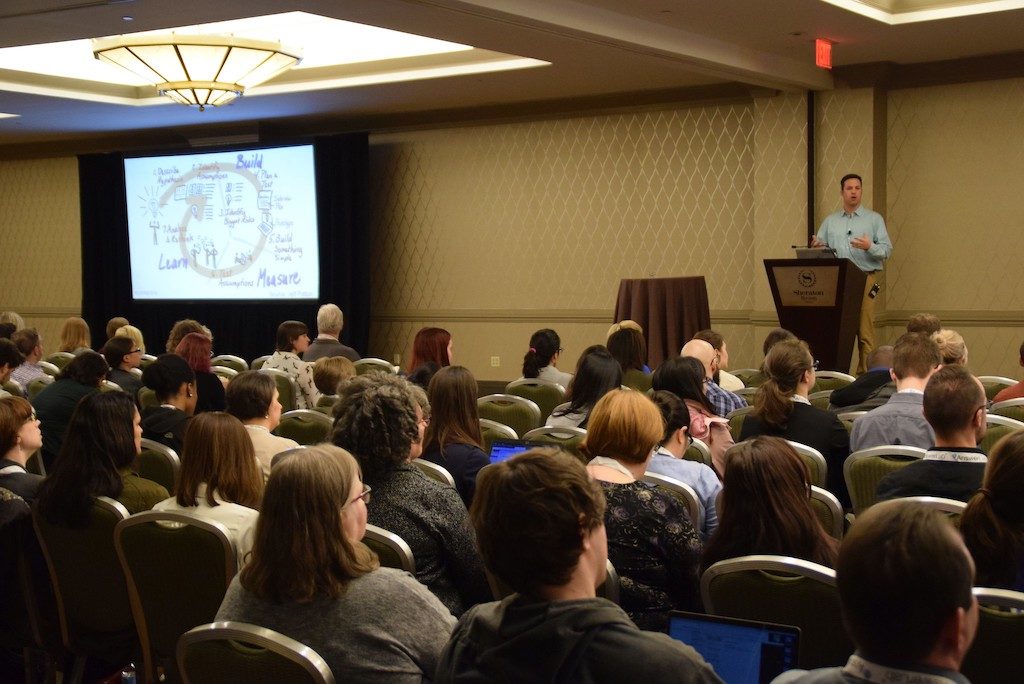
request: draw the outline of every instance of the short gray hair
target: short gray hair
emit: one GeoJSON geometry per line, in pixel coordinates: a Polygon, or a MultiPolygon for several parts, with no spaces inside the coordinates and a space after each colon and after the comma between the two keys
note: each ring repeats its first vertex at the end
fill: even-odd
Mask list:
{"type": "Polygon", "coordinates": [[[334,304],[330,303],[321,306],[318,311],[317,316],[317,328],[319,333],[333,333],[340,332],[343,327],[343,314],[340,308],[334,304]]]}

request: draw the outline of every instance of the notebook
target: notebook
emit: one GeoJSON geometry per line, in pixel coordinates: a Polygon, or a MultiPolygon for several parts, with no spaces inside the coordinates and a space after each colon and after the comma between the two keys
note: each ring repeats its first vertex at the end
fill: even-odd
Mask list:
{"type": "Polygon", "coordinates": [[[494,440],[491,445],[490,452],[490,463],[497,463],[508,459],[516,455],[537,447],[551,447],[552,445],[546,442],[499,438],[494,440]]]}
{"type": "Polygon", "coordinates": [[[708,663],[712,665],[721,679],[730,684],[766,684],[783,672],[798,667],[800,629],[796,627],[678,611],[672,611],[670,615],[669,635],[697,650],[708,663]]]}

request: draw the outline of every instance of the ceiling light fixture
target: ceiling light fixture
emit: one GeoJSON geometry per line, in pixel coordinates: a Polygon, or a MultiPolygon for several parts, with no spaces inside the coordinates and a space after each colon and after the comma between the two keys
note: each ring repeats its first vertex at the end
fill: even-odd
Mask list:
{"type": "Polygon", "coordinates": [[[198,107],[201,112],[208,106],[219,106],[230,102],[250,88],[265,82],[299,63],[301,58],[297,52],[283,48],[279,43],[224,36],[190,36],[172,34],[165,36],[126,36],[92,41],[94,58],[118,65],[154,84],[160,93],[179,103],[198,107]]]}

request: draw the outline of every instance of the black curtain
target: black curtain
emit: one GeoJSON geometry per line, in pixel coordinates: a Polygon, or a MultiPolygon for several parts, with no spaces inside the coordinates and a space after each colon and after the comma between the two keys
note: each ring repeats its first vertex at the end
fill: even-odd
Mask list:
{"type": "Polygon", "coordinates": [[[102,346],[106,322],[113,316],[124,316],[144,333],[148,353],[162,354],[170,328],[177,319],[193,318],[209,326],[214,335],[214,352],[240,355],[248,360],[273,352],[277,326],[284,320],[305,321],[314,337],[316,311],[321,303],[332,302],[342,308],[346,318],[342,340],[362,353],[367,351],[370,319],[369,277],[368,166],[368,134],[360,133],[314,139],[319,232],[320,302],[281,302],[276,300],[171,302],[134,301],[131,288],[123,155],[119,153],[79,156],[81,220],[83,315],[93,332],[94,347],[102,346]]]}

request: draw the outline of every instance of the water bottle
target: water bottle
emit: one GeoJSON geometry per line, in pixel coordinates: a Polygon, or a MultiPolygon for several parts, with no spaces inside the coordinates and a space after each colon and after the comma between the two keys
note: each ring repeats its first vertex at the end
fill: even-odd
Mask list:
{"type": "Polygon", "coordinates": [[[137,675],[134,663],[130,663],[121,671],[121,680],[122,684],[137,684],[137,675]]]}

